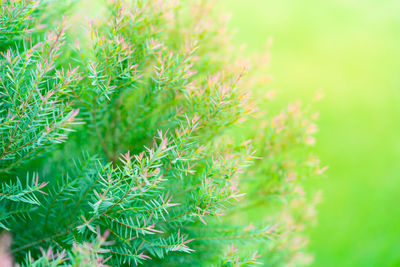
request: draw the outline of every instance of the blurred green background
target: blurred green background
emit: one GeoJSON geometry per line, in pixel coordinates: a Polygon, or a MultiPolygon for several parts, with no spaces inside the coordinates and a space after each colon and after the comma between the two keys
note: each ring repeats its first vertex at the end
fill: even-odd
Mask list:
{"type": "Polygon", "coordinates": [[[262,51],[268,36],[272,38],[270,73],[275,80],[267,87],[280,90],[280,98],[310,101],[317,89],[322,88],[326,97],[316,106],[320,112],[319,131],[316,149],[324,165],[330,165],[325,179],[307,186],[323,189],[323,202],[318,206],[319,224],[310,231],[310,249],[315,255],[314,266],[400,266],[400,115],[400,0],[282,0],[278,1],[264,0],[226,0],[225,4],[232,15],[231,26],[238,31],[234,42],[247,44],[246,53],[262,51]]]}

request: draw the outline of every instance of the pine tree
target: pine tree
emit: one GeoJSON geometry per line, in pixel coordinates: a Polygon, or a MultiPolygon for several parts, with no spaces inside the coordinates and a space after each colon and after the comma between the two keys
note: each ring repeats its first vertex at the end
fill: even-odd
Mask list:
{"type": "Polygon", "coordinates": [[[23,266],[127,266],[138,265],[161,266],[244,266],[262,263],[267,266],[297,265],[309,259],[303,254],[306,241],[302,230],[312,219],[312,203],[301,188],[302,181],[323,172],[310,150],[316,128],[313,122],[317,117],[296,104],[290,105],[276,116],[260,116],[250,92],[258,75],[257,68],[244,69],[230,40],[225,21],[212,1],[163,1],[137,0],[127,3],[121,0],[108,3],[104,17],[90,24],[88,38],[82,37],[79,43],[74,42],[65,25],[57,19],[65,12],[58,1],[0,0],[0,131],[1,135],[0,172],[2,178],[0,190],[0,227],[4,229],[3,237],[12,236],[10,251],[14,261],[23,266]]]}

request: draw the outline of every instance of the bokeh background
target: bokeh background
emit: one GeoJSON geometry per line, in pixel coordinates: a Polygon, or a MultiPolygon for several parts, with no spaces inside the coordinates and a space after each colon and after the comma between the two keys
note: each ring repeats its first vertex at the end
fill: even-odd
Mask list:
{"type": "Polygon", "coordinates": [[[325,97],[316,107],[320,112],[319,129],[316,151],[323,163],[329,166],[326,177],[318,182],[312,181],[307,185],[310,189],[323,188],[323,202],[318,206],[319,220],[318,225],[310,230],[310,249],[315,255],[314,266],[400,266],[400,67],[400,1],[394,0],[225,0],[225,5],[232,15],[231,27],[237,31],[234,40],[238,45],[246,43],[247,47],[243,53],[253,54],[264,50],[267,38],[272,38],[270,72],[274,80],[265,88],[278,90],[280,99],[289,100],[300,99],[306,103],[310,101],[317,90],[322,87],[325,97]]]}

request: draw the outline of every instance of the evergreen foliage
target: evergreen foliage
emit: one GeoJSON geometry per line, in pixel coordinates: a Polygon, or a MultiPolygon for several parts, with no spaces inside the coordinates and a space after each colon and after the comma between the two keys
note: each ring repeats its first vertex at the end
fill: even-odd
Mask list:
{"type": "Polygon", "coordinates": [[[200,1],[161,1],[137,0],[127,3],[121,0],[110,2],[102,18],[90,24],[88,37],[82,37],[79,43],[72,43],[63,22],[55,32],[43,21],[58,21],[49,15],[48,8],[63,14],[56,1],[1,0],[0,40],[0,131],[1,135],[0,172],[2,179],[0,189],[0,227],[12,235],[11,253],[20,266],[131,266],[135,265],[164,266],[247,266],[261,263],[267,266],[297,265],[309,259],[303,254],[306,242],[302,230],[312,219],[312,204],[301,189],[302,180],[322,173],[317,160],[309,152],[315,130],[315,116],[301,110],[299,104],[291,105],[277,116],[257,116],[258,111],[251,99],[252,78],[259,75],[254,67],[248,75],[230,41],[225,25],[214,2],[200,1]],[[27,176],[26,181],[17,178],[27,176]]]}

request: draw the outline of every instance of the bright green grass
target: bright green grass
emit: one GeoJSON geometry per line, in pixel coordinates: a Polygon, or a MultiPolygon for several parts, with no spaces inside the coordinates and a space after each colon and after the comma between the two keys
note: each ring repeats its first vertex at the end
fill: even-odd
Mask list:
{"type": "Polygon", "coordinates": [[[322,88],[327,96],[317,107],[320,112],[317,152],[323,162],[330,167],[326,178],[317,185],[324,190],[324,202],[318,206],[319,224],[311,232],[310,248],[315,254],[315,266],[400,266],[400,14],[400,0],[283,0],[279,1],[255,0],[229,0],[225,2],[233,15],[231,25],[238,30],[236,42],[247,43],[249,52],[263,49],[266,38],[272,37],[274,41],[271,51],[271,64],[270,72],[275,79],[268,87],[281,90],[281,98],[309,100],[318,88],[322,88]]]}

